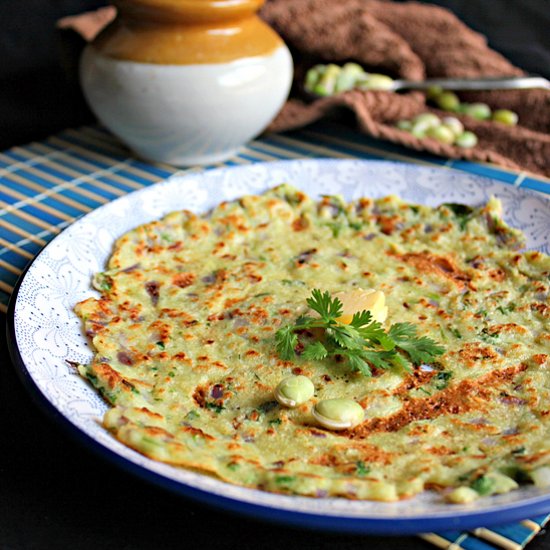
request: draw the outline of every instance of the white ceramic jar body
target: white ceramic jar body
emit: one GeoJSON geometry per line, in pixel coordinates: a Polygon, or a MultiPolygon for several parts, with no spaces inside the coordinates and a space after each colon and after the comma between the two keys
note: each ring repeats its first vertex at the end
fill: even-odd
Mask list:
{"type": "Polygon", "coordinates": [[[264,130],[281,108],[290,90],[293,69],[291,55],[283,43],[269,54],[220,63],[188,65],[166,65],[123,60],[103,56],[91,45],[86,48],[81,59],[80,74],[82,88],[90,107],[101,122],[141,157],[154,161],[164,162],[180,166],[217,162],[232,156],[241,146],[264,130]]]}

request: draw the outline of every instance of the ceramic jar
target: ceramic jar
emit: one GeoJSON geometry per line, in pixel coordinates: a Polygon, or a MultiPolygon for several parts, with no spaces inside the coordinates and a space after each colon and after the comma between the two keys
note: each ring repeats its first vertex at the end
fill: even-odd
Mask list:
{"type": "Polygon", "coordinates": [[[140,156],[150,160],[180,165],[204,164],[221,161],[231,156],[246,142],[260,133],[280,110],[288,94],[292,78],[292,61],[289,51],[278,35],[256,15],[264,0],[116,0],[117,18],[84,50],[81,60],[80,75],[83,92],[90,106],[100,121],[140,156]]]}

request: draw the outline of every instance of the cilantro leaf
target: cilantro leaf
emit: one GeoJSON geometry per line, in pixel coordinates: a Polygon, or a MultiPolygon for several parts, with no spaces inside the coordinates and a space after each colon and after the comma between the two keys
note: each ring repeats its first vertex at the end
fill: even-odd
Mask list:
{"type": "Polygon", "coordinates": [[[395,344],[386,332],[380,322],[373,321],[366,326],[359,329],[360,334],[370,347],[377,344],[382,346],[384,350],[389,351],[395,347],[395,344]]]}
{"type": "Polygon", "coordinates": [[[396,354],[392,357],[392,362],[395,366],[400,368],[404,370],[409,373],[413,372],[410,361],[407,359],[402,355],[398,353],[394,353],[396,354]]]}
{"type": "Polygon", "coordinates": [[[351,321],[349,325],[359,329],[364,326],[369,324],[372,320],[372,315],[370,311],[362,310],[364,311],[354,313],[351,321]]]}
{"type": "Polygon", "coordinates": [[[350,366],[353,371],[357,371],[368,377],[372,377],[372,372],[369,364],[363,356],[362,350],[339,350],[339,354],[346,358],[350,366]]]}
{"type": "Polygon", "coordinates": [[[337,298],[333,298],[328,291],[314,289],[307,301],[308,306],[320,316],[302,315],[293,324],[282,327],[275,334],[276,348],[280,357],[285,360],[296,359],[296,347],[300,345],[304,348],[300,354],[301,358],[312,361],[319,361],[331,357],[344,358],[353,371],[357,371],[366,376],[372,376],[371,368],[386,369],[397,367],[411,372],[411,364],[432,363],[435,357],[444,353],[444,348],[426,336],[418,336],[416,327],[409,323],[395,323],[387,332],[380,322],[373,320],[372,315],[369,311],[361,311],[354,314],[349,325],[338,320],[343,315],[343,303],[337,298]],[[306,333],[307,329],[318,329],[313,333],[306,333]],[[318,339],[312,342],[312,337],[318,339]]]}
{"type": "Polygon", "coordinates": [[[362,353],[362,357],[371,364],[375,367],[381,369],[388,369],[394,366],[393,361],[397,353],[393,351],[378,351],[364,350],[362,353]]]}
{"type": "Polygon", "coordinates": [[[416,365],[432,362],[435,356],[443,354],[445,350],[433,340],[425,336],[417,337],[417,330],[415,326],[409,323],[396,323],[389,328],[388,335],[395,343],[396,347],[406,352],[409,356],[412,363],[416,365]]]}
{"type": "Polygon", "coordinates": [[[305,315],[302,315],[296,319],[296,325],[302,325],[306,326],[311,324],[313,322],[317,320],[313,317],[305,315]]]}
{"type": "Polygon", "coordinates": [[[337,298],[332,299],[330,294],[328,291],[322,292],[318,289],[314,289],[312,292],[312,297],[307,299],[306,302],[311,309],[319,314],[324,321],[328,323],[334,323],[336,318],[341,317],[343,310],[343,305],[339,299],[337,298]]]}
{"type": "Polygon", "coordinates": [[[394,323],[390,328],[388,332],[389,336],[396,342],[404,340],[408,338],[412,338],[416,337],[416,327],[410,323],[394,323]]]}
{"type": "Polygon", "coordinates": [[[294,326],[288,325],[277,331],[275,335],[277,352],[283,360],[292,360],[295,356],[295,348],[298,343],[298,338],[294,332],[294,326]]]}
{"type": "Polygon", "coordinates": [[[326,328],[326,332],[327,336],[335,341],[337,345],[343,348],[354,349],[360,349],[364,347],[365,341],[357,331],[351,327],[341,324],[335,325],[326,328]]]}
{"type": "Polygon", "coordinates": [[[306,346],[301,354],[302,357],[309,360],[320,360],[325,359],[328,355],[328,351],[324,345],[321,342],[317,341],[313,343],[306,346]]]}

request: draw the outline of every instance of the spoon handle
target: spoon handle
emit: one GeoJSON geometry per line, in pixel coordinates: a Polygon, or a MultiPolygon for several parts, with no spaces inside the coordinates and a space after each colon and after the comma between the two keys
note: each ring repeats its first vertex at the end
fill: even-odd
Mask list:
{"type": "Polygon", "coordinates": [[[455,78],[437,78],[420,81],[398,80],[394,81],[394,90],[405,89],[427,89],[431,87],[438,86],[446,90],[465,90],[524,89],[537,88],[550,89],[550,82],[546,78],[535,76],[530,76],[526,77],[508,77],[486,78],[475,79],[455,78]]]}

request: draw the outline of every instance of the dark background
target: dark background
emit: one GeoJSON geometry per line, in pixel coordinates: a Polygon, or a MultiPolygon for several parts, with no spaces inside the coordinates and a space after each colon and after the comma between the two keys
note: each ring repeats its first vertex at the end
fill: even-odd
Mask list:
{"type": "MultiPolygon", "coordinates": [[[[18,379],[8,355],[3,327],[6,317],[0,315],[0,550],[113,549],[193,549],[288,550],[331,549],[354,550],[425,550],[433,547],[414,537],[384,538],[307,531],[255,521],[210,509],[147,484],[104,461],[71,439],[35,405],[18,379]]],[[[76,75],[76,61],[82,42],[72,33],[55,31],[55,21],[61,17],[97,7],[105,3],[93,0],[0,0],[0,149],[41,139],[58,130],[90,122],[93,118],[81,96],[76,75]]],[[[450,8],[472,27],[488,36],[490,45],[527,71],[550,76],[550,2],[546,0],[433,1],[450,8]]],[[[530,550],[550,550],[550,536],[542,536],[530,544],[530,550]]]]}
{"type": "MultiPolygon", "coordinates": [[[[107,2],[100,0],[0,0],[0,150],[19,144],[41,139],[56,131],[90,122],[93,118],[80,93],[77,75],[77,56],[84,42],[72,32],[56,30],[55,23],[61,17],[97,8],[107,2]]],[[[447,7],[453,11],[468,25],[488,37],[490,45],[526,71],[550,77],[550,0],[435,0],[430,2],[447,7]]]]}

